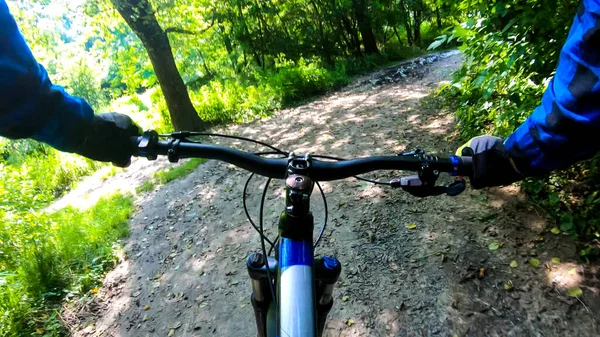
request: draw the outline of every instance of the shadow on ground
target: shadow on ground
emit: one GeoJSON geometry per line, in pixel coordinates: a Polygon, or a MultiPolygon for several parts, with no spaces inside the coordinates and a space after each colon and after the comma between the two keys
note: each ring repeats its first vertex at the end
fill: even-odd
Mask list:
{"type": "MultiPolygon", "coordinates": [[[[335,294],[336,301],[327,324],[325,336],[590,336],[598,334],[598,297],[591,292],[594,288],[593,266],[575,266],[576,253],[570,240],[551,235],[542,214],[537,215],[514,189],[498,189],[490,193],[469,191],[459,196],[418,199],[401,192],[351,179],[322,184],[328,197],[330,223],[317,253],[337,256],[344,266],[335,294]],[[565,288],[577,284],[584,289],[583,300],[568,297],[565,288]],[[533,267],[527,262],[532,258],[538,258],[541,266],[533,267]],[[494,241],[503,247],[492,251],[488,245],[494,241]],[[578,281],[566,281],[567,275],[579,275],[578,281]],[[560,257],[561,264],[551,264],[551,257],[560,257]],[[508,266],[514,259],[520,265],[515,268],[508,266]]],[[[247,173],[230,165],[210,161],[184,179],[172,182],[138,200],[139,210],[132,220],[132,232],[126,246],[127,259],[109,274],[97,298],[81,316],[80,330],[74,335],[138,336],[255,336],[254,319],[249,301],[250,285],[245,269],[245,256],[259,248],[259,238],[243,215],[241,195],[247,173]]],[[[351,157],[396,153],[418,147],[439,153],[452,153],[458,144],[454,140],[454,126],[449,112],[421,105],[420,100],[449,73],[426,70],[420,79],[375,87],[355,86],[251,125],[228,127],[225,132],[266,141],[287,150],[351,157]]],[[[266,233],[273,238],[278,214],[283,206],[281,182],[269,189],[265,211],[266,233]]],[[[250,208],[257,209],[263,179],[251,182],[250,208]]],[[[433,64],[432,69],[454,69],[460,60],[457,55],[433,64]]],[[[317,225],[322,221],[323,207],[318,195],[314,195],[313,208],[317,225]]],[[[369,177],[387,181],[400,173],[380,172],[369,177]]],[[[248,150],[256,150],[234,141],[220,143],[248,150]]]]}

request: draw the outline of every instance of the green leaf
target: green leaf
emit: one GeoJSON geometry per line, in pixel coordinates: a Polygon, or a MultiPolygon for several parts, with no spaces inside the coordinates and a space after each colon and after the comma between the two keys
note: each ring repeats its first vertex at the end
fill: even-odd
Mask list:
{"type": "Polygon", "coordinates": [[[552,263],[557,264],[559,264],[561,262],[560,258],[556,257],[554,257],[551,259],[552,263]]]}
{"type": "Polygon", "coordinates": [[[410,229],[414,229],[418,226],[416,224],[412,223],[408,225],[407,228],[410,229]]]}
{"type": "Polygon", "coordinates": [[[559,197],[558,193],[553,192],[548,195],[548,200],[552,205],[557,204],[560,200],[560,195],[559,197]]]}
{"type": "Polygon", "coordinates": [[[498,242],[493,242],[489,244],[488,247],[489,250],[494,251],[498,249],[499,249],[500,245],[498,242]]]}
{"type": "Polygon", "coordinates": [[[517,268],[519,265],[517,261],[515,260],[514,260],[510,262],[510,267],[513,268],[517,268]]]}
{"type": "Polygon", "coordinates": [[[582,296],[583,294],[581,288],[577,287],[570,287],[567,292],[568,296],[572,297],[576,297],[578,298],[582,296]]]}
{"type": "Polygon", "coordinates": [[[505,33],[516,21],[517,23],[517,18],[512,19],[504,28],[503,27],[502,33],[505,33]]]}
{"type": "Polygon", "coordinates": [[[570,214],[566,214],[561,217],[560,230],[563,231],[568,231],[572,229],[573,227],[573,216],[570,214]]]}
{"type": "Polygon", "coordinates": [[[534,267],[539,267],[540,263],[539,259],[533,258],[532,257],[529,261],[530,265],[534,267]]]}
{"type": "Polygon", "coordinates": [[[438,37],[437,37],[435,41],[431,43],[427,49],[428,50],[432,50],[437,48],[443,44],[446,40],[447,39],[446,35],[442,35],[438,37]]]}
{"type": "Polygon", "coordinates": [[[560,234],[561,232],[561,231],[558,227],[554,227],[551,229],[551,233],[556,234],[560,234]]]}

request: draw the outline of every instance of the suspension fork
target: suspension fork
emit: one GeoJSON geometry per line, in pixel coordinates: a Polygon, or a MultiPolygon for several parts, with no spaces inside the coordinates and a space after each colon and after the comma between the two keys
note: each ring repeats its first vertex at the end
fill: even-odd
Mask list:
{"type": "Polygon", "coordinates": [[[316,259],[314,264],[316,297],[317,301],[316,305],[317,323],[317,336],[322,336],[322,335],[328,314],[333,306],[333,293],[334,287],[341,273],[341,264],[335,257],[323,256],[322,258],[316,259]]]}
{"type": "MultiPolygon", "coordinates": [[[[328,314],[333,306],[333,293],[335,284],[339,278],[341,271],[341,264],[336,258],[328,256],[324,256],[315,260],[313,268],[314,272],[315,282],[316,313],[317,319],[317,336],[322,336],[328,314]]],[[[254,311],[257,329],[258,333],[258,337],[267,337],[267,314],[272,301],[266,270],[265,256],[260,253],[251,253],[247,259],[247,268],[252,284],[252,293],[250,298],[254,311]]],[[[276,273],[278,267],[276,258],[269,257],[269,265],[271,273],[276,273]]]]}
{"type": "MultiPolygon", "coordinates": [[[[293,294],[304,294],[298,298],[308,302],[298,302],[292,311],[304,317],[298,317],[306,327],[315,327],[312,332],[302,329],[306,333],[322,335],[327,316],[333,305],[333,289],[341,271],[341,266],[338,260],[332,257],[325,256],[315,260],[312,240],[314,221],[310,208],[310,196],[314,187],[314,182],[309,178],[308,173],[311,167],[311,160],[309,156],[298,157],[291,153],[288,163],[288,174],[286,178],[286,208],[281,214],[279,222],[279,234],[281,239],[278,249],[280,261],[269,257],[267,261],[265,255],[258,253],[254,253],[249,256],[247,262],[247,267],[249,275],[252,280],[252,289],[251,302],[254,309],[258,333],[258,337],[265,337],[268,333],[267,319],[269,308],[276,306],[279,313],[279,303],[274,303],[270,291],[271,281],[267,278],[266,260],[271,273],[277,272],[280,279],[285,269],[293,267],[300,268],[311,267],[296,275],[292,272],[292,278],[297,277],[295,283],[288,280],[282,284],[286,286],[285,292],[278,283],[278,297],[290,295],[286,302],[289,307],[289,300],[295,300],[293,294]],[[312,295],[306,297],[307,292],[312,295]]],[[[285,324],[289,323],[290,316],[286,316],[285,324]]],[[[282,326],[286,331],[291,327],[282,326]]]]}
{"type": "MultiPolygon", "coordinates": [[[[269,307],[273,301],[270,290],[269,282],[271,281],[267,278],[266,261],[264,254],[258,253],[251,253],[246,260],[248,273],[251,279],[252,287],[252,293],[250,297],[251,303],[254,310],[255,317],[258,334],[258,337],[267,337],[267,316],[269,307]]],[[[278,266],[277,260],[272,257],[268,257],[268,263],[271,275],[277,272],[278,266]]]]}

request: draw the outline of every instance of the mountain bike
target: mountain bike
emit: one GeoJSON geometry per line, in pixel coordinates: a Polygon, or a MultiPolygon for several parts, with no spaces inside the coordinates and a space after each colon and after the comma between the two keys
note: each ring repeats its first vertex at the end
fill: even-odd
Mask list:
{"type": "Polygon", "coordinates": [[[472,158],[451,155],[444,158],[426,154],[421,150],[414,151],[392,156],[376,156],[353,159],[347,159],[321,155],[300,155],[285,152],[265,143],[241,137],[197,132],[177,132],[166,135],[160,135],[154,131],[147,131],[140,137],[134,137],[137,155],[152,160],[163,154],[173,163],[182,158],[200,158],[221,160],[252,172],[245,185],[243,193],[243,204],[248,220],[261,236],[261,253],[251,253],[246,260],[247,269],[252,285],[250,300],[254,310],[258,337],[273,337],[278,336],[307,337],[322,336],[327,316],[333,305],[333,290],[341,272],[341,263],[333,256],[314,257],[314,249],[318,244],[326,227],[328,212],[324,193],[318,181],[331,181],[352,177],[369,182],[402,189],[417,197],[424,197],[445,194],[453,197],[465,190],[466,182],[460,176],[472,176],[472,158]],[[278,237],[272,241],[263,234],[263,209],[268,186],[272,179],[285,179],[285,207],[279,216],[278,237]],[[249,141],[266,147],[273,151],[251,153],[190,140],[193,136],[216,136],[249,141]],[[261,199],[258,226],[251,218],[246,205],[246,198],[249,182],[255,174],[268,178],[261,199]],[[310,209],[310,197],[316,184],[324,201],[325,219],[317,239],[313,241],[314,219],[310,209]],[[358,175],[377,170],[400,170],[417,172],[417,175],[393,179],[388,182],[366,179],[358,175]],[[454,182],[446,186],[435,185],[441,171],[458,177],[454,182]],[[267,243],[271,246],[268,252],[266,248],[267,243]]]}

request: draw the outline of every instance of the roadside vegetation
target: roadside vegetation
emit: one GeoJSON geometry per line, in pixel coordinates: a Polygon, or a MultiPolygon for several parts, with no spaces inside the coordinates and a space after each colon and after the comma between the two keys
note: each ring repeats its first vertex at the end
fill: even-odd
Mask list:
{"type": "Polygon", "coordinates": [[[153,177],[145,182],[136,189],[136,193],[140,193],[152,191],[157,185],[162,185],[167,183],[173,180],[183,177],[189,174],[206,161],[205,159],[197,158],[191,158],[181,165],[170,168],[156,172],[153,177]]]}
{"type": "MultiPolygon", "coordinates": [[[[506,137],[518,127],[541,101],[541,97],[554,73],[560,50],[566,38],[580,1],[566,1],[558,2],[549,0],[531,1],[500,0],[496,1],[463,1],[456,3],[467,15],[468,19],[444,35],[438,38],[433,47],[457,38],[464,42],[460,48],[466,59],[461,69],[454,75],[453,82],[443,89],[443,94],[456,112],[459,132],[464,141],[479,134],[490,134],[506,137]]],[[[521,184],[535,205],[545,210],[551,222],[557,224],[551,232],[567,234],[579,239],[581,256],[585,259],[597,257],[600,251],[600,197],[598,188],[600,180],[599,164],[600,156],[566,169],[555,172],[547,177],[538,179],[529,179],[521,184]]]]}

